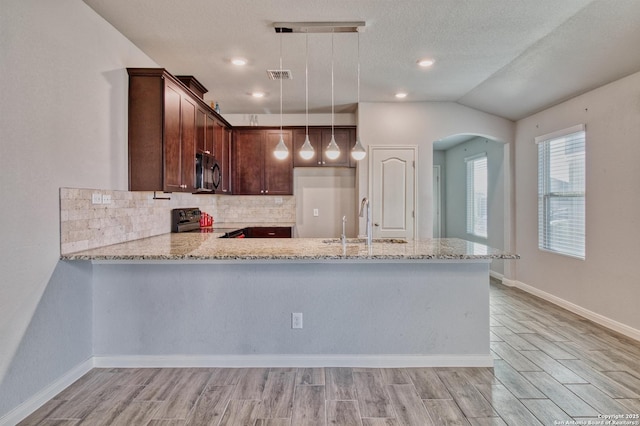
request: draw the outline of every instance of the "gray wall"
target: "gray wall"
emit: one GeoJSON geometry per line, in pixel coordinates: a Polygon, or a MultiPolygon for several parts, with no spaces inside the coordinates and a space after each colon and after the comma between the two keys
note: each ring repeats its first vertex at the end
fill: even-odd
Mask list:
{"type": "Polygon", "coordinates": [[[75,367],[92,357],[92,277],[91,264],[87,262],[67,262],[59,261],[32,317],[27,329],[0,385],[0,417],[41,390],[46,385],[53,382],[75,367]]]}
{"type": "MultiPolygon", "coordinates": [[[[445,151],[446,173],[446,188],[444,192],[447,206],[446,213],[446,227],[445,236],[465,239],[482,243],[500,249],[504,249],[504,215],[505,207],[504,184],[504,144],[480,137],[471,140],[451,148],[445,151]],[[487,154],[488,178],[488,239],[466,233],[466,167],[465,158],[484,152],[487,154]]],[[[491,270],[499,274],[504,274],[503,261],[496,260],[492,263],[491,270]]]]}
{"type": "Polygon", "coordinates": [[[640,178],[640,73],[636,73],[519,121],[517,125],[515,161],[516,175],[515,181],[517,210],[516,219],[516,247],[523,259],[516,263],[518,281],[528,286],[564,300],[596,314],[596,320],[610,319],[617,322],[616,326],[640,339],[640,283],[637,261],[640,250],[640,192],[638,188],[640,178]],[[586,260],[581,260],[539,250],[537,230],[537,148],[534,142],[535,137],[582,123],[586,124],[586,260]]]}
{"type": "Polygon", "coordinates": [[[243,262],[232,264],[172,264],[94,265],[94,355],[99,356],[142,355],[235,355],[370,354],[391,355],[408,354],[443,355],[456,354],[489,355],[488,317],[489,312],[487,264],[471,262],[353,263],[285,263],[243,262]],[[291,329],[291,312],[303,312],[303,329],[291,329]]]}

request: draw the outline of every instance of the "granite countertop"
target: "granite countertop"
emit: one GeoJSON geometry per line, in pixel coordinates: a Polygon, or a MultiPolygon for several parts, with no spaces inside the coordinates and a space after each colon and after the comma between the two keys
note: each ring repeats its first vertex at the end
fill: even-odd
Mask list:
{"type": "Polygon", "coordinates": [[[220,233],[210,233],[178,233],[166,234],[64,255],[60,258],[64,260],[118,261],[156,260],[205,260],[224,261],[237,260],[292,261],[353,260],[430,260],[519,259],[518,255],[496,250],[485,245],[458,239],[433,239],[403,242],[385,242],[376,239],[369,250],[362,240],[348,239],[344,248],[339,239],[304,238],[276,239],[219,239],[220,233]]]}

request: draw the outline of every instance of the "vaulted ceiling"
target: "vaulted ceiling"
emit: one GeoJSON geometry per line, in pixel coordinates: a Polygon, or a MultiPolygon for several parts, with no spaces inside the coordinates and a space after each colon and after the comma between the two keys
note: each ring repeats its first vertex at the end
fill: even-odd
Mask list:
{"type": "Polygon", "coordinates": [[[640,1],[636,0],[180,0],[83,0],[160,65],[175,75],[193,75],[209,90],[204,99],[219,102],[223,113],[255,114],[280,112],[280,81],[268,80],[266,69],[278,69],[281,52],[284,69],[291,70],[294,79],[282,81],[284,113],[305,112],[305,69],[308,69],[308,99],[310,112],[330,112],[332,102],[331,63],[334,71],[333,98],[336,112],[353,111],[357,100],[358,37],[360,46],[360,100],[364,102],[400,102],[451,101],[513,120],[522,118],[574,96],[640,70],[640,1]],[[291,21],[365,21],[366,25],[359,33],[311,34],[274,32],[273,23],[291,21]],[[415,61],[422,58],[433,58],[436,64],[426,69],[420,68],[415,61]],[[232,65],[231,58],[244,57],[249,62],[243,67],[232,65]],[[250,96],[253,91],[265,92],[265,97],[258,99],[250,96]],[[408,94],[402,101],[393,96],[400,91],[408,94]]]}

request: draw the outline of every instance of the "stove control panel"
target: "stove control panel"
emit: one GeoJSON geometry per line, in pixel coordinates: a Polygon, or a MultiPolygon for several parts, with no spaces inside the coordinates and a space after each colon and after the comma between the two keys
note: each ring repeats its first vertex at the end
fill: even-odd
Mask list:
{"type": "Polygon", "coordinates": [[[201,211],[197,208],[178,208],[171,211],[171,232],[177,233],[182,232],[187,232],[199,229],[200,223],[201,211]]]}

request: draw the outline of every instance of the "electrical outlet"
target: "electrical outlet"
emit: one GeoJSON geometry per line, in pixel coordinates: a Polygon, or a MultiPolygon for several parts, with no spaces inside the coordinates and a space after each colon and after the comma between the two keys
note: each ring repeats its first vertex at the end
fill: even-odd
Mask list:
{"type": "Polygon", "coordinates": [[[313,211],[313,215],[314,217],[318,217],[319,215],[319,210],[318,208],[314,208],[313,211]]]}
{"type": "Polygon", "coordinates": [[[92,204],[102,204],[102,195],[99,193],[93,193],[92,196],[92,204]]]}
{"type": "Polygon", "coordinates": [[[111,204],[111,195],[109,194],[103,194],[102,197],[102,204],[111,204]]]}
{"type": "Polygon", "coordinates": [[[292,313],[292,329],[302,329],[303,327],[303,314],[301,313],[292,313]]]}
{"type": "Polygon", "coordinates": [[[276,205],[280,205],[283,204],[283,198],[281,197],[275,197],[275,201],[274,199],[276,205]]]}

